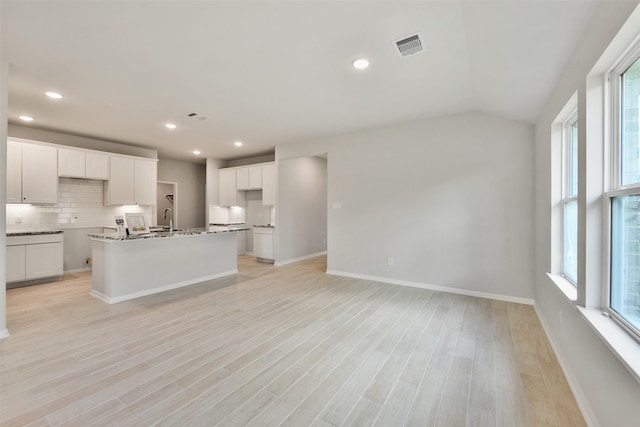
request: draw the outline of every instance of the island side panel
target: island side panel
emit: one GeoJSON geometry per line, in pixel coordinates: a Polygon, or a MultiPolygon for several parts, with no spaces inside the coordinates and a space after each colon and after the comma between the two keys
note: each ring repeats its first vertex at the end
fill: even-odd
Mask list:
{"type": "Polygon", "coordinates": [[[236,234],[232,233],[223,233],[177,236],[165,238],[154,238],[134,240],[112,241],[94,240],[94,270],[93,285],[94,295],[104,294],[106,301],[113,303],[209,280],[237,273],[236,234]],[[95,264],[103,262],[101,268],[95,264]]]}

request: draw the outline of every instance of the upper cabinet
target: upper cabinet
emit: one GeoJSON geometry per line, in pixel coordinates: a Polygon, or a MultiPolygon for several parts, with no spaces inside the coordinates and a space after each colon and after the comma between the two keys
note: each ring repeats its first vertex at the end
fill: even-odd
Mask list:
{"type": "Polygon", "coordinates": [[[22,203],[22,143],[9,140],[7,142],[7,178],[6,199],[6,203],[13,204],[22,203]]]}
{"type": "Polygon", "coordinates": [[[140,159],[123,156],[111,156],[109,168],[110,168],[110,181],[105,181],[104,188],[105,200],[104,205],[125,205],[129,204],[150,205],[156,204],[157,170],[157,164],[155,160],[140,159]]]}
{"type": "Polygon", "coordinates": [[[262,166],[262,201],[263,205],[268,206],[272,206],[276,205],[276,168],[275,164],[266,164],[262,166]]]}
{"type": "Polygon", "coordinates": [[[252,166],[248,167],[241,167],[236,170],[237,186],[237,190],[257,190],[262,189],[262,166],[252,166]]]}
{"type": "Polygon", "coordinates": [[[149,160],[135,159],[134,164],[134,193],[135,203],[141,205],[155,205],[157,202],[156,192],[157,194],[157,162],[154,160],[149,160]]]}
{"type": "Polygon", "coordinates": [[[219,206],[244,206],[244,195],[238,192],[236,169],[219,169],[219,206]]]}
{"type": "Polygon", "coordinates": [[[109,154],[101,153],[85,150],[69,149],[58,148],[58,175],[61,177],[84,178],[88,179],[105,180],[109,180],[109,154]]]}
{"type": "Polygon", "coordinates": [[[275,163],[263,163],[263,164],[230,168],[222,169],[219,170],[219,206],[244,206],[245,200],[244,191],[251,190],[262,190],[263,201],[263,205],[275,205],[275,163]]]}
{"type": "Polygon", "coordinates": [[[43,145],[22,143],[14,141],[7,141],[7,203],[44,204],[57,204],[58,194],[57,149],[43,145]]]}

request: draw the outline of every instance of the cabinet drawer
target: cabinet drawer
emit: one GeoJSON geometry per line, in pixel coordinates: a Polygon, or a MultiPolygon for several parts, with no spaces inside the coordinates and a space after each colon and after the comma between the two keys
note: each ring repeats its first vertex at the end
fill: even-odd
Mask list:
{"type": "Polygon", "coordinates": [[[6,241],[6,246],[23,245],[33,244],[52,243],[63,243],[63,233],[58,233],[56,234],[31,235],[21,236],[7,236],[6,241]]]}

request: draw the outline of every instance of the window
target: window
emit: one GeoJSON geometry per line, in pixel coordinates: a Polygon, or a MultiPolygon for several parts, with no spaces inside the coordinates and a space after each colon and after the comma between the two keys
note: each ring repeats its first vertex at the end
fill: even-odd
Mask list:
{"type": "Polygon", "coordinates": [[[568,120],[564,123],[563,130],[563,157],[562,166],[563,184],[562,194],[563,216],[563,273],[565,277],[575,285],[577,282],[577,247],[578,213],[577,197],[578,191],[578,147],[577,112],[574,112],[568,120]]]}
{"type": "Polygon", "coordinates": [[[623,64],[614,71],[611,78],[614,103],[613,108],[613,163],[612,167],[613,173],[611,189],[607,195],[610,209],[610,250],[608,302],[607,310],[636,337],[640,339],[640,140],[639,136],[640,60],[637,54],[634,59],[623,64]]]}

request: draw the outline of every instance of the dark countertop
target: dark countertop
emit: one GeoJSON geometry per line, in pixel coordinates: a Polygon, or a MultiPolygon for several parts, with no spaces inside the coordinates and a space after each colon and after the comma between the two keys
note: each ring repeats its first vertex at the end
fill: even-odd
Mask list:
{"type": "Polygon", "coordinates": [[[139,235],[121,236],[116,233],[91,233],[87,235],[93,239],[106,240],[116,240],[114,241],[126,240],[131,241],[143,239],[164,238],[185,237],[197,235],[203,235],[230,232],[246,231],[250,229],[246,227],[230,226],[207,226],[209,227],[191,228],[193,229],[173,231],[172,233],[167,232],[156,232],[139,235]]]}
{"type": "Polygon", "coordinates": [[[260,228],[275,228],[275,226],[273,225],[253,225],[253,227],[260,228]]]}
{"type": "Polygon", "coordinates": [[[40,235],[59,234],[63,233],[63,230],[43,230],[35,231],[23,230],[21,231],[8,231],[6,232],[6,236],[19,236],[40,235]]]}

